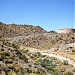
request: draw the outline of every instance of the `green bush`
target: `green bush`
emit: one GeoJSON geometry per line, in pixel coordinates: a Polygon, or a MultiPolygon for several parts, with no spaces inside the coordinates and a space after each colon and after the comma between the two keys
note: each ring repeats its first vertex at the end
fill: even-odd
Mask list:
{"type": "Polygon", "coordinates": [[[69,65],[68,61],[66,60],[64,60],[63,64],[65,65],[69,65]]]}
{"type": "Polygon", "coordinates": [[[55,65],[54,65],[52,60],[47,59],[43,59],[43,61],[41,63],[42,67],[43,67],[49,70],[53,70],[53,69],[55,65]]]}

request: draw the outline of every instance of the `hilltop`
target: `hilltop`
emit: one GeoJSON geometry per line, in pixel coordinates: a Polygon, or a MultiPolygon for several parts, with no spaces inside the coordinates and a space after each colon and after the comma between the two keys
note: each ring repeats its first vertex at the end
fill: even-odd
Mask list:
{"type": "Polygon", "coordinates": [[[24,24],[24,25],[10,24],[5,24],[1,22],[0,25],[0,36],[7,37],[11,37],[20,36],[24,35],[25,36],[35,33],[39,34],[37,33],[43,33],[47,31],[42,28],[43,27],[38,26],[28,25],[24,24]]]}

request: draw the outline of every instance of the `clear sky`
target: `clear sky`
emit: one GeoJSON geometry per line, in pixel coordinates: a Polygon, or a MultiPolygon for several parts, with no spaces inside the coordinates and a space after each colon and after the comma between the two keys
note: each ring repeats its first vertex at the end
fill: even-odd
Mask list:
{"type": "Polygon", "coordinates": [[[8,24],[14,23],[19,24],[25,24],[38,25],[42,27],[46,30],[50,31],[51,30],[55,30],[55,31],[59,29],[66,28],[74,28],[74,16],[75,18],[74,13],[74,0],[0,0],[0,22],[2,22],[8,24]]]}

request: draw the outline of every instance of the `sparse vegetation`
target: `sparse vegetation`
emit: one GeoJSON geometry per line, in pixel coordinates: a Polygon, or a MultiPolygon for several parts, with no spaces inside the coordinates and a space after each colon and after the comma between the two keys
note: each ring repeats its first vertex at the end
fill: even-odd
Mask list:
{"type": "Polygon", "coordinates": [[[27,25],[23,26],[25,25],[17,25],[15,24],[7,25],[3,23],[0,23],[0,74],[3,75],[51,75],[49,74],[54,75],[73,75],[75,71],[75,67],[74,67],[71,65],[69,65],[68,61],[63,61],[63,62],[55,58],[47,56],[48,55],[43,55],[39,52],[31,51],[32,46],[33,47],[35,51],[35,48],[37,48],[41,50],[46,49],[51,49],[49,50],[55,54],[60,55],[61,55],[65,57],[67,57],[74,61],[75,61],[75,43],[74,45],[75,39],[75,33],[65,34],[59,34],[54,31],[46,32],[48,31],[46,31],[42,28],[38,26],[27,25]],[[30,49],[27,49],[27,47],[30,47],[30,49]],[[54,50],[51,50],[52,49],[54,50]]]}

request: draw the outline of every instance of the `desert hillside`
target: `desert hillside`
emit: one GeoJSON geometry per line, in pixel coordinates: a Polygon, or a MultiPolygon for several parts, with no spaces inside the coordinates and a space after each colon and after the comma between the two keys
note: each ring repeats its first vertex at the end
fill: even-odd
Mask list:
{"type": "Polygon", "coordinates": [[[75,75],[75,33],[58,33],[54,31],[49,31],[49,32],[45,30],[41,27],[40,26],[26,25],[9,24],[5,24],[1,22],[0,25],[0,74],[3,75],[75,75]]]}
{"type": "Polygon", "coordinates": [[[60,75],[58,74],[63,75],[70,75],[68,74],[73,75],[75,74],[75,67],[71,64],[69,65],[68,61],[64,60],[62,61],[54,57],[51,57],[47,55],[43,55],[39,52],[41,51],[37,51],[38,49],[25,47],[21,47],[18,43],[10,43],[9,41],[3,40],[0,39],[0,74],[3,75],[60,75]]]}
{"type": "Polygon", "coordinates": [[[12,37],[26,35],[24,36],[29,35],[34,33],[38,33],[36,34],[41,33],[47,32],[44,30],[44,29],[39,26],[28,25],[24,25],[10,24],[5,24],[1,22],[0,25],[0,36],[7,37],[12,37]]]}

